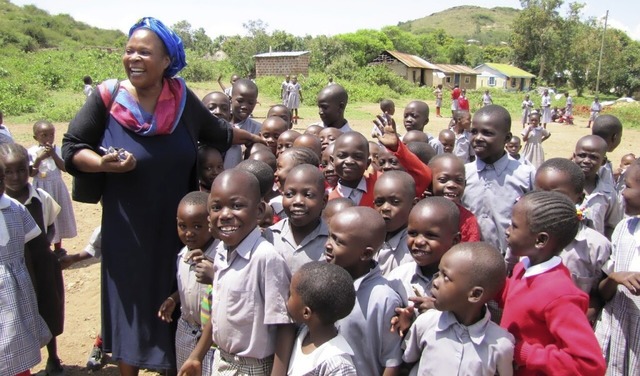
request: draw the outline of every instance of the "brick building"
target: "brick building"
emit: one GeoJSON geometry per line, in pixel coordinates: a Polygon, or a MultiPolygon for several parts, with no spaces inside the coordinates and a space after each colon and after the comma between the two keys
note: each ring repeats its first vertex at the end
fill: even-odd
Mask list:
{"type": "Polygon", "coordinates": [[[295,75],[308,75],[309,71],[309,67],[310,51],[293,51],[291,52],[271,52],[254,55],[255,63],[256,77],[267,76],[284,76],[288,74],[295,75]]]}

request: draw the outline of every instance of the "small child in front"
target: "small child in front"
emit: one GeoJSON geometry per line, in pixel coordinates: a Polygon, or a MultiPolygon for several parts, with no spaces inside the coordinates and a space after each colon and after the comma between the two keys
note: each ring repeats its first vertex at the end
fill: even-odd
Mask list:
{"type": "Polygon", "coordinates": [[[285,120],[281,118],[276,116],[267,117],[261,126],[259,134],[273,153],[277,155],[278,149],[278,142],[280,135],[287,131],[289,127],[285,120]]]}
{"type": "Polygon", "coordinates": [[[285,374],[294,340],[295,330],[287,313],[286,304],[289,291],[290,273],[284,260],[262,236],[256,222],[265,209],[260,197],[259,183],[256,177],[249,172],[237,169],[223,171],[215,180],[208,200],[209,228],[216,240],[213,245],[215,252],[214,298],[211,309],[211,320],[203,330],[203,335],[189,358],[182,367],[181,373],[190,375],[199,373],[202,360],[213,342],[218,345],[212,368],[213,374],[223,374],[227,372],[235,374],[270,375],[273,369],[274,374],[285,374]]]}
{"type": "MultiPolygon", "coordinates": [[[[168,323],[173,321],[172,316],[177,305],[180,304],[181,315],[178,321],[175,340],[176,356],[176,367],[180,369],[195,347],[202,333],[200,314],[200,306],[207,286],[198,282],[194,270],[194,261],[192,257],[194,251],[212,259],[214,250],[212,247],[213,239],[208,230],[207,214],[207,205],[208,193],[199,191],[189,193],[183,197],[178,206],[177,213],[177,229],[179,238],[184,245],[177,257],[177,290],[163,302],[158,311],[158,317],[168,323]]],[[[202,364],[202,375],[210,375],[214,351],[210,349],[206,354],[202,364]]]]}
{"type": "Polygon", "coordinates": [[[461,375],[508,376],[513,374],[514,336],[490,320],[491,316],[486,304],[505,286],[506,268],[499,251],[486,242],[456,244],[442,258],[439,264],[439,270],[434,277],[431,293],[436,309],[428,311],[418,317],[409,330],[404,341],[405,351],[402,359],[408,363],[416,363],[411,374],[430,375],[461,375]]]}
{"type": "Polygon", "coordinates": [[[347,316],[353,309],[356,297],[351,276],[341,267],[323,262],[314,261],[303,265],[292,277],[287,307],[290,315],[295,322],[303,325],[299,331],[296,339],[290,361],[287,376],[328,375],[357,376],[356,370],[352,360],[353,350],[344,337],[339,334],[335,327],[335,322],[347,316]]]}
{"type": "Polygon", "coordinates": [[[337,322],[338,331],[352,347],[354,354],[353,359],[359,375],[372,375],[395,374],[402,363],[401,338],[389,330],[389,324],[395,313],[395,308],[401,306],[401,299],[385,280],[377,263],[372,258],[384,242],[385,226],[384,221],[374,209],[367,207],[353,207],[336,214],[329,223],[329,238],[326,245],[326,260],[343,268],[351,275],[356,293],[356,304],[347,317],[337,322]]]}
{"type": "Polygon", "coordinates": [[[209,193],[214,179],[224,170],[224,164],[223,157],[219,150],[214,147],[205,144],[201,144],[198,148],[196,168],[198,177],[199,190],[204,192],[209,193]]]}
{"type": "Polygon", "coordinates": [[[523,196],[514,206],[510,225],[506,232],[507,241],[514,255],[523,258],[515,267],[497,301],[504,307],[500,325],[514,335],[516,341],[514,359],[517,368],[515,375],[604,375],[605,363],[600,348],[586,316],[589,301],[588,295],[575,286],[567,269],[558,255],[575,237],[580,226],[575,206],[569,198],[558,192],[534,191],[523,196]]]}

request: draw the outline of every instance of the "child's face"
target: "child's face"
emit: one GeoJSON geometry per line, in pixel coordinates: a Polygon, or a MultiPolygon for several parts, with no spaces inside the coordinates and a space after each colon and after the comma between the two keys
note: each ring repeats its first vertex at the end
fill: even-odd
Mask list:
{"type": "Polygon", "coordinates": [[[640,215],[640,167],[634,164],[628,168],[625,177],[625,187],[622,193],[625,205],[625,214],[631,216],[640,215]]]}
{"type": "Polygon", "coordinates": [[[336,140],[342,133],[339,129],[335,128],[324,128],[319,132],[318,137],[320,138],[321,144],[321,149],[324,151],[328,145],[333,144],[336,140]]]}
{"type": "Polygon", "coordinates": [[[276,146],[277,150],[273,153],[278,157],[283,152],[287,149],[293,147],[294,140],[300,135],[291,131],[289,132],[284,132],[277,138],[277,142],[276,146]]]}
{"type": "Polygon", "coordinates": [[[439,141],[442,145],[443,147],[443,151],[446,153],[452,153],[455,145],[455,135],[454,135],[447,133],[443,133],[439,134],[439,141]]]}
{"type": "Polygon", "coordinates": [[[242,121],[248,118],[253,111],[256,105],[257,101],[257,92],[251,88],[243,86],[237,86],[233,91],[231,103],[232,105],[232,109],[233,119],[238,122],[242,121]]]}
{"type": "Polygon", "coordinates": [[[342,267],[348,271],[353,270],[364,261],[366,261],[371,258],[365,254],[365,246],[362,238],[358,236],[359,228],[362,224],[350,223],[350,217],[341,216],[338,212],[331,219],[329,223],[329,236],[325,248],[325,257],[327,262],[335,264],[342,267]]]}
{"type": "Polygon", "coordinates": [[[268,111],[267,116],[268,117],[274,116],[282,119],[286,122],[287,126],[291,124],[291,114],[288,109],[284,106],[274,106],[268,111]]]}
{"type": "Polygon", "coordinates": [[[261,127],[260,135],[265,141],[267,145],[271,150],[274,154],[277,153],[278,147],[278,140],[281,134],[287,131],[288,127],[287,123],[286,123],[279,118],[267,118],[261,127]]]}
{"type": "Polygon", "coordinates": [[[319,116],[325,126],[333,125],[339,121],[343,118],[344,111],[344,107],[336,97],[330,91],[323,90],[318,94],[317,101],[318,110],[319,116]]]}
{"type": "Polygon", "coordinates": [[[323,174],[328,185],[333,188],[337,185],[339,177],[335,172],[335,169],[331,160],[331,155],[333,152],[333,146],[331,145],[322,152],[321,166],[323,174]]]}
{"type": "Polygon", "coordinates": [[[605,156],[601,149],[591,140],[587,139],[578,142],[573,156],[573,160],[583,171],[587,179],[593,179],[597,174],[604,161],[605,156]]]}
{"type": "Polygon", "coordinates": [[[402,182],[397,179],[380,178],[376,184],[374,190],[374,209],[380,213],[385,222],[387,232],[392,233],[406,227],[410,211],[413,206],[415,192],[407,192],[407,188],[402,186],[402,182]]]}
{"type": "Polygon", "coordinates": [[[55,129],[52,125],[46,124],[41,124],[36,130],[34,135],[34,139],[41,145],[53,145],[55,138],[55,129]]]}
{"type": "Polygon", "coordinates": [[[570,175],[565,172],[547,168],[538,170],[535,177],[535,188],[544,191],[556,191],[565,195],[574,203],[577,204],[581,203],[584,197],[584,192],[576,192],[576,188],[572,185],[570,175]]]}
{"type": "Polygon", "coordinates": [[[27,186],[29,177],[29,168],[28,161],[23,156],[10,153],[5,156],[3,161],[5,166],[4,176],[5,174],[4,183],[8,194],[13,197],[13,194],[23,189],[27,186]]]}
{"type": "Polygon", "coordinates": [[[530,256],[536,249],[537,234],[531,231],[530,232],[527,216],[527,204],[524,200],[520,200],[515,205],[512,212],[511,223],[506,232],[507,243],[514,255],[519,257],[530,256]]]}
{"type": "Polygon", "coordinates": [[[290,294],[286,304],[288,312],[294,322],[299,323],[303,323],[307,321],[304,317],[305,310],[309,308],[305,306],[300,295],[297,290],[300,278],[299,273],[295,273],[291,279],[290,288],[290,294]]]}
{"type": "Polygon", "coordinates": [[[185,203],[181,203],[178,208],[177,215],[177,225],[178,235],[181,241],[189,250],[198,249],[203,249],[212,237],[208,230],[207,209],[205,205],[197,205],[185,203]]]}
{"type": "Polygon", "coordinates": [[[280,192],[283,192],[285,181],[289,173],[297,164],[295,159],[286,154],[281,154],[277,160],[276,170],[274,174],[275,180],[276,183],[280,192]]]}
{"type": "Polygon", "coordinates": [[[370,162],[368,152],[368,142],[362,142],[349,134],[338,139],[334,145],[334,152],[332,156],[332,161],[337,174],[343,182],[357,184],[362,178],[370,162]]]}
{"type": "Polygon", "coordinates": [[[209,222],[209,226],[213,236],[222,241],[229,247],[234,248],[257,226],[257,218],[262,216],[264,209],[257,194],[250,191],[251,186],[245,182],[228,179],[217,179],[213,186],[208,200],[209,222]]]}
{"type": "Polygon", "coordinates": [[[624,156],[623,156],[621,160],[620,167],[621,169],[625,170],[636,160],[635,155],[631,154],[629,154],[624,156]]]}
{"type": "Polygon", "coordinates": [[[223,93],[214,93],[209,95],[203,99],[203,103],[209,110],[213,115],[217,117],[228,121],[231,119],[230,106],[230,102],[228,97],[223,93]]]}
{"type": "Polygon", "coordinates": [[[378,163],[378,159],[379,155],[381,149],[379,145],[373,142],[369,142],[369,154],[371,162],[371,164],[376,171],[380,171],[380,167],[378,163]]]}
{"type": "Polygon", "coordinates": [[[457,241],[459,232],[457,226],[451,226],[447,221],[443,220],[443,216],[436,207],[424,206],[422,207],[413,209],[409,215],[407,244],[412,256],[418,265],[422,267],[426,266],[437,265],[442,257],[457,241]]]}
{"type": "Polygon", "coordinates": [[[508,153],[512,156],[517,156],[521,149],[522,148],[521,143],[518,139],[511,139],[506,145],[505,149],[506,149],[508,153]]]}
{"type": "Polygon", "coordinates": [[[378,165],[381,170],[385,172],[395,170],[401,171],[405,171],[404,167],[401,164],[398,159],[394,154],[387,150],[381,148],[377,158],[378,165]]]}
{"type": "Polygon", "coordinates": [[[511,136],[510,132],[506,132],[505,128],[496,124],[496,119],[490,114],[482,113],[475,116],[471,127],[471,143],[478,158],[486,163],[493,163],[502,157],[505,152],[504,148],[511,136]]]}
{"type": "Polygon", "coordinates": [[[405,107],[404,114],[404,126],[407,132],[412,130],[416,130],[423,131],[428,119],[427,116],[428,116],[425,112],[420,110],[419,106],[415,103],[411,102],[405,107]]]}
{"type": "Polygon", "coordinates": [[[218,150],[214,149],[208,149],[204,159],[199,165],[200,170],[199,172],[200,180],[200,184],[210,189],[212,184],[214,180],[224,169],[224,165],[222,156],[218,150]]]}
{"type": "Polygon", "coordinates": [[[432,282],[431,295],[435,299],[434,304],[435,308],[441,311],[452,311],[457,313],[466,306],[469,292],[472,286],[468,276],[473,272],[469,258],[458,252],[447,252],[442,257],[439,264],[439,269],[432,282]]]}
{"type": "Polygon", "coordinates": [[[536,114],[534,114],[529,116],[529,122],[532,127],[537,127],[540,123],[540,116],[536,114]]]}
{"type": "Polygon", "coordinates": [[[432,165],[432,174],[433,178],[432,183],[433,196],[442,196],[459,205],[466,186],[466,179],[464,165],[459,160],[455,160],[452,158],[441,158],[432,165]]]}
{"type": "Polygon", "coordinates": [[[294,174],[290,174],[287,178],[284,185],[282,203],[284,210],[288,217],[292,227],[304,227],[308,225],[315,225],[319,220],[327,200],[323,186],[318,186],[317,181],[308,171],[298,170],[294,174]]]}

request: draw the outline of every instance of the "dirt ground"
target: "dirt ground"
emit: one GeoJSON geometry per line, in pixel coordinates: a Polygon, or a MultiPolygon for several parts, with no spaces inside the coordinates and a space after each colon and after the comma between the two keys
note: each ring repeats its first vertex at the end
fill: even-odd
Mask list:
{"type": "MultiPolygon", "coordinates": [[[[95,260],[90,260],[75,265],[64,271],[66,298],[66,313],[65,332],[58,338],[59,354],[69,376],[82,375],[92,372],[85,369],[85,364],[97,332],[100,328],[100,264],[95,260]]],[[[574,127],[554,123],[547,125],[552,135],[543,145],[547,158],[556,157],[569,157],[578,138],[591,132],[584,128],[587,119],[578,118],[574,127]]],[[[98,205],[74,203],[78,232],[78,236],[73,239],[65,240],[63,245],[69,253],[78,253],[83,249],[95,227],[100,223],[101,211],[98,205]]],[[[625,129],[621,145],[609,157],[617,167],[622,155],[632,151],[639,152],[632,145],[640,145],[640,131],[625,129]]],[[[9,119],[5,119],[16,140],[27,147],[33,144],[31,129],[33,124],[11,124],[9,119]]],[[[432,113],[431,120],[426,129],[429,133],[436,134],[449,123],[450,117],[438,118],[432,113]]],[[[371,127],[371,121],[352,121],[351,126],[364,134],[369,134],[371,127]]],[[[372,119],[379,110],[377,104],[363,105],[351,105],[351,107],[371,114],[372,119]]],[[[319,120],[316,113],[308,110],[305,113],[313,113],[313,118],[302,119],[295,128],[302,130],[307,125],[319,120]]],[[[105,375],[118,375],[116,364],[109,364],[97,373],[105,375]]],[[[269,106],[263,105],[256,109],[256,120],[262,120],[269,106]]],[[[67,124],[56,124],[58,143],[61,143],[62,134],[66,131],[67,124]]],[[[42,349],[43,360],[33,371],[34,373],[44,369],[47,356],[46,349],[42,349]]],[[[518,114],[512,128],[514,133],[518,133],[522,130],[518,114]]],[[[401,110],[406,103],[397,103],[398,112],[396,117],[401,125],[401,110]]],[[[71,177],[65,176],[67,184],[71,188],[71,177]]],[[[150,371],[144,371],[140,374],[157,374],[150,371]]],[[[434,111],[434,103],[429,103],[431,107],[434,111]]]]}

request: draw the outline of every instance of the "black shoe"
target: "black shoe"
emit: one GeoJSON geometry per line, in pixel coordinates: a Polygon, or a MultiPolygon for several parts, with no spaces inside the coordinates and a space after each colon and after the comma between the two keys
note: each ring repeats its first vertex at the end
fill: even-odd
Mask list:
{"type": "Polygon", "coordinates": [[[94,345],[91,352],[86,365],[87,369],[94,371],[101,369],[104,365],[104,354],[102,348],[94,345]]]}

